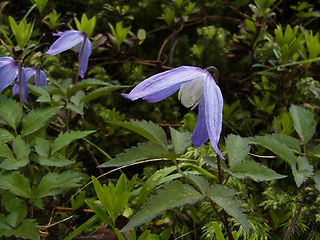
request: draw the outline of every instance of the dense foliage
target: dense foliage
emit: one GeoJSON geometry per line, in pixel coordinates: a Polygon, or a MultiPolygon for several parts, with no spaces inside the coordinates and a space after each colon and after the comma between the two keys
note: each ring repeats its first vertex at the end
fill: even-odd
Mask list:
{"type": "Polygon", "coordinates": [[[204,239],[233,240],[290,239],[320,240],[320,167],[318,163],[320,156],[319,129],[320,97],[319,67],[320,55],[320,18],[319,4],[312,1],[260,0],[201,0],[197,1],[181,0],[170,1],[150,0],[131,1],[75,0],[66,1],[54,0],[11,1],[0,2],[0,195],[0,237],[7,239],[127,239],[131,240],[204,239]],[[219,146],[225,160],[218,156],[209,142],[196,149],[192,144],[191,136],[197,121],[197,110],[190,110],[181,105],[176,94],[154,104],[143,100],[131,101],[120,96],[152,75],[178,67],[183,65],[202,67],[214,66],[220,71],[214,75],[223,95],[223,125],[219,146]],[[74,45],[71,40],[63,42],[61,33],[73,33],[74,45]],[[87,69],[82,66],[89,56],[87,69]]]}

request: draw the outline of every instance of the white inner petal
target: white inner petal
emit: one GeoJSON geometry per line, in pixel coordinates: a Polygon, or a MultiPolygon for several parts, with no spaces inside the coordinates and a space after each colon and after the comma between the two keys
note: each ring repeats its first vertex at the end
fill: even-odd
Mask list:
{"type": "Polygon", "coordinates": [[[178,94],[178,98],[184,106],[188,108],[192,107],[193,110],[199,103],[203,96],[203,77],[199,77],[194,80],[182,84],[178,94]]]}
{"type": "Polygon", "coordinates": [[[71,48],[71,50],[75,52],[79,52],[80,48],[82,42],[80,42],[80,43],[71,48]]]}

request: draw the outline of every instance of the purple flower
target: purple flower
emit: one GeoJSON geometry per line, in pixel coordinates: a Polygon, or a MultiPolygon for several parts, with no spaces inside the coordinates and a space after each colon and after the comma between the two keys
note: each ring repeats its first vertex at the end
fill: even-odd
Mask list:
{"type": "Polygon", "coordinates": [[[6,88],[17,78],[18,78],[19,68],[19,61],[17,61],[10,57],[1,57],[0,60],[0,92],[4,90],[6,88]]]}
{"type": "MultiPolygon", "coordinates": [[[[2,91],[10,85],[17,80],[12,89],[13,96],[19,94],[19,77],[20,61],[14,59],[10,57],[0,57],[0,92],[2,91]]],[[[22,98],[25,103],[28,103],[27,97],[28,95],[27,80],[33,76],[35,77],[35,84],[38,86],[43,86],[47,85],[47,78],[45,73],[39,68],[28,68],[26,69],[22,67],[21,70],[21,92],[22,98]]]]}
{"type": "Polygon", "coordinates": [[[220,157],[224,159],[218,148],[218,144],[222,127],[222,118],[223,98],[220,90],[211,74],[207,70],[196,67],[188,66],[182,66],[177,68],[154,75],[145,80],[139,84],[128,94],[123,94],[121,95],[133,101],[141,98],[149,102],[158,102],[171,95],[179,90],[178,97],[181,102],[184,106],[195,108],[198,104],[198,118],[192,137],[192,141],[195,147],[199,147],[209,139],[215,151],[220,157]]]}
{"type": "MultiPolygon", "coordinates": [[[[22,83],[22,97],[24,102],[28,103],[27,98],[28,93],[27,88],[27,82],[30,78],[33,80],[34,80],[35,85],[39,87],[46,86],[47,84],[47,77],[45,73],[38,67],[31,67],[29,68],[22,68],[22,73],[24,77],[22,79],[24,80],[20,83],[22,83]]],[[[13,96],[19,94],[19,85],[17,84],[15,84],[12,89],[13,96]]]]}
{"type": "Polygon", "coordinates": [[[50,55],[55,55],[67,50],[70,49],[74,50],[75,52],[79,52],[78,59],[80,67],[79,71],[79,75],[83,78],[88,66],[88,59],[91,53],[92,46],[90,41],[86,35],[86,33],[75,30],[67,30],[67,31],[60,33],[56,34],[52,34],[55,36],[59,36],[59,38],[51,45],[49,49],[46,53],[50,55]]]}
{"type": "MultiPolygon", "coordinates": [[[[0,60],[0,92],[2,91],[15,81],[17,78],[17,83],[19,80],[19,76],[20,62],[10,57],[1,57],[0,60]]],[[[27,84],[27,80],[24,68],[21,68],[21,92],[22,98],[25,103],[28,103],[27,97],[28,93],[27,84]]],[[[19,94],[19,87],[17,87],[17,90],[12,89],[13,95],[18,94],[19,94]]]]}

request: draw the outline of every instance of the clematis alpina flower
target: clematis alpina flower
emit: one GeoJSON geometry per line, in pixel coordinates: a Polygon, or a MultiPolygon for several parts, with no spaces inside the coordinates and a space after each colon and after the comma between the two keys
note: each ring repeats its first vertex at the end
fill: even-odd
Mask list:
{"type": "Polygon", "coordinates": [[[69,49],[71,49],[76,52],[79,52],[78,58],[79,66],[79,75],[83,78],[88,66],[88,59],[91,53],[92,48],[91,43],[86,34],[86,33],[75,30],[68,30],[66,31],[61,33],[53,34],[55,36],[59,36],[59,38],[51,45],[49,49],[46,53],[50,55],[55,55],[60,53],[69,49]]]}
{"type": "MultiPolygon", "coordinates": [[[[1,92],[10,85],[16,80],[19,81],[19,77],[20,61],[14,60],[13,58],[9,57],[1,57],[0,60],[0,92],[1,92]]],[[[24,68],[21,68],[21,90],[22,100],[26,103],[28,103],[27,98],[28,93],[26,76],[24,68]]],[[[16,90],[12,89],[13,95],[18,94],[19,94],[19,88],[17,83],[16,86],[17,84],[16,90]]]]}
{"type": "Polygon", "coordinates": [[[220,90],[211,74],[206,69],[190,66],[182,66],[177,68],[157,74],[148,78],[139,84],[128,94],[123,94],[121,95],[133,101],[141,98],[149,102],[158,102],[171,95],[179,90],[178,97],[182,104],[186,107],[192,107],[192,109],[198,106],[198,118],[192,137],[192,141],[195,147],[199,147],[209,139],[215,151],[220,157],[224,159],[218,147],[218,144],[222,127],[222,118],[223,98],[220,90]]]}
{"type": "MultiPolygon", "coordinates": [[[[47,77],[45,73],[38,67],[37,68],[33,67],[29,67],[31,68],[22,68],[22,72],[23,76],[22,79],[23,79],[21,83],[22,83],[22,97],[24,102],[27,103],[28,103],[27,98],[28,93],[27,88],[27,81],[30,79],[34,79],[34,81],[35,85],[39,87],[46,86],[47,84],[47,77]]],[[[19,85],[17,84],[15,84],[12,89],[13,96],[19,94],[19,85]]]]}
{"type": "Polygon", "coordinates": [[[13,83],[16,78],[18,78],[19,70],[20,66],[18,65],[20,64],[19,61],[17,61],[10,57],[1,57],[0,60],[0,92],[4,90],[6,88],[12,83],[13,83]]]}

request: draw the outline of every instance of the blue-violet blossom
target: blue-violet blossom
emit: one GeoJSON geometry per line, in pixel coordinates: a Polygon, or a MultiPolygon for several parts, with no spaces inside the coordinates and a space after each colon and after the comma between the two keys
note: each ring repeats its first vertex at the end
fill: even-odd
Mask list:
{"type": "MultiPolygon", "coordinates": [[[[17,79],[17,83],[19,81],[19,77],[20,61],[14,60],[13,58],[9,57],[1,57],[0,60],[0,93],[17,79]]],[[[27,84],[27,80],[24,68],[21,68],[21,90],[22,100],[26,103],[28,103],[27,98],[28,93],[27,84]]],[[[18,94],[19,94],[19,88],[18,86],[17,91],[13,91],[13,95],[18,94]]]]}
{"type": "Polygon", "coordinates": [[[179,90],[178,97],[182,104],[186,107],[192,107],[192,109],[199,105],[198,110],[198,118],[192,137],[192,141],[195,147],[199,147],[209,139],[215,151],[220,157],[224,159],[218,147],[218,144],[222,127],[222,120],[223,98],[220,90],[211,74],[206,69],[190,66],[180,66],[180,67],[154,75],[146,79],[140,83],[128,94],[123,94],[121,95],[133,101],[141,98],[149,102],[158,102],[171,95],[179,90]]]}
{"type": "Polygon", "coordinates": [[[51,45],[49,49],[46,53],[50,55],[55,55],[60,53],[69,49],[71,49],[76,52],[79,52],[78,59],[79,65],[79,75],[83,78],[88,66],[88,59],[91,53],[92,48],[91,43],[87,36],[86,37],[86,33],[75,30],[68,30],[66,31],[61,33],[53,34],[55,36],[59,36],[59,38],[51,45]]]}
{"type": "MultiPolygon", "coordinates": [[[[19,74],[20,62],[10,57],[0,57],[0,92],[1,92],[16,80],[17,80],[12,89],[13,96],[19,94],[19,74]]],[[[40,87],[47,85],[47,77],[45,73],[39,68],[28,68],[26,69],[22,67],[21,70],[21,90],[22,100],[26,103],[28,103],[27,97],[28,95],[27,80],[33,76],[34,76],[35,80],[35,85],[40,87]]]]}
{"type": "MultiPolygon", "coordinates": [[[[30,79],[32,79],[32,83],[33,81],[37,87],[47,86],[47,75],[38,67],[31,67],[29,68],[22,68],[22,73],[24,76],[22,83],[22,97],[24,102],[27,103],[28,103],[27,98],[28,91],[27,90],[27,81],[30,79]]],[[[13,96],[14,95],[19,94],[19,85],[17,84],[15,84],[12,89],[13,96]]]]}

